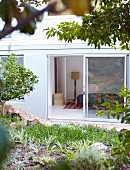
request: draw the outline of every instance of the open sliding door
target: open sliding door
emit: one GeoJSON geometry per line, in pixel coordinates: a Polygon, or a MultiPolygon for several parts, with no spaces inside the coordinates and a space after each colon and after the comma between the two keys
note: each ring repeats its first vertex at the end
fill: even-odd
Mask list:
{"type": "Polygon", "coordinates": [[[98,117],[96,115],[96,111],[99,110],[106,110],[106,108],[100,105],[103,103],[107,101],[111,103],[112,104],[114,100],[122,100],[119,98],[119,94],[120,88],[124,85],[126,85],[126,58],[125,56],[117,55],[113,55],[105,56],[107,55],[96,56],[93,55],[89,56],[85,56],[84,59],[84,95],[84,114],[85,118],[105,118],[107,119],[106,115],[101,116],[103,117],[98,116],[98,117]]]}

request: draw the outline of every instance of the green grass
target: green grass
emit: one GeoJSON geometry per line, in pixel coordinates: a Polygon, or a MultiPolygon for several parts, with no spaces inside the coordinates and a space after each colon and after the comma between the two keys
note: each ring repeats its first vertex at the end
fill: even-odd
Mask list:
{"type": "Polygon", "coordinates": [[[8,127],[10,126],[10,123],[15,122],[16,122],[16,123],[20,121],[20,118],[17,116],[8,115],[4,117],[5,116],[0,115],[0,125],[8,127]]]}
{"type": "MultiPolygon", "coordinates": [[[[59,143],[64,145],[68,143],[70,144],[74,142],[83,141],[90,141],[90,143],[97,142],[101,142],[105,144],[106,145],[115,146],[119,143],[118,132],[114,129],[110,130],[104,129],[90,125],[81,125],[83,126],[77,125],[69,124],[67,125],[54,125],[50,126],[40,125],[35,125],[25,126],[19,125],[17,129],[15,129],[13,130],[17,132],[15,133],[21,133],[21,132],[26,136],[27,140],[31,138],[35,143],[39,143],[46,144],[46,141],[51,138],[54,144],[55,143],[59,142],[59,143]],[[24,132],[23,130],[24,128],[24,132]]],[[[20,120],[16,117],[12,118],[13,117],[9,116],[4,118],[2,117],[0,117],[0,125],[4,125],[9,128],[9,124],[12,122],[17,122],[20,120]]]]}
{"type": "Polygon", "coordinates": [[[96,142],[102,142],[107,145],[109,145],[116,146],[119,141],[118,136],[118,132],[114,129],[110,131],[108,130],[106,130],[96,127],[90,125],[86,126],[82,126],[66,125],[65,126],[57,125],[50,126],[38,125],[32,126],[34,125],[24,128],[26,136],[33,138],[33,139],[35,142],[39,142],[43,144],[45,144],[45,139],[49,139],[51,136],[53,139],[53,143],[57,143],[58,142],[64,145],[64,144],[71,143],[79,141],[90,141],[91,143],[96,142]]]}

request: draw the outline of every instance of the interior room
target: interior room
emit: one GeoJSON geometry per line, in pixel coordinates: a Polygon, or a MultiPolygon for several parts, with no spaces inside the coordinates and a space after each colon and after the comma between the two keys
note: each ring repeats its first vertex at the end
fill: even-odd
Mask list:
{"type": "Polygon", "coordinates": [[[101,117],[95,114],[97,110],[108,110],[104,106],[103,108],[102,103],[106,102],[110,102],[111,105],[113,105],[115,100],[118,100],[118,102],[123,103],[123,99],[119,97],[119,93],[120,89],[125,83],[125,57],[105,57],[107,56],[99,57],[90,57],[80,56],[48,56],[48,118],[59,119],[76,119],[80,120],[85,118],[89,119],[107,119],[107,116],[105,114],[101,117]]]}
{"type": "Polygon", "coordinates": [[[49,118],[60,119],[82,119],[83,117],[83,105],[77,106],[76,102],[77,96],[81,95],[83,92],[83,56],[48,56],[48,116],[49,118]]]}

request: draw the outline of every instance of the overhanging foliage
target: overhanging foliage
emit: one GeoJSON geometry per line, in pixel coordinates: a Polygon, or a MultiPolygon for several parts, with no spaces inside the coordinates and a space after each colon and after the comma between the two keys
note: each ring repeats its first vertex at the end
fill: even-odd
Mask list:
{"type": "Polygon", "coordinates": [[[82,19],[82,24],[80,24],[76,22],[63,22],[59,24],[57,29],[55,28],[48,28],[44,30],[48,31],[46,33],[48,38],[50,37],[57,36],[60,41],[64,40],[67,42],[71,42],[76,39],[81,40],[87,42],[87,45],[93,45],[96,47],[94,48],[99,48],[103,45],[107,45],[113,47],[115,47],[117,41],[119,41],[121,49],[125,49],[130,50],[130,12],[129,14],[130,6],[130,1],[123,1],[119,0],[107,1],[107,3],[104,3],[104,0],[102,0],[98,8],[94,10],[88,15],[83,16],[82,19]]]}

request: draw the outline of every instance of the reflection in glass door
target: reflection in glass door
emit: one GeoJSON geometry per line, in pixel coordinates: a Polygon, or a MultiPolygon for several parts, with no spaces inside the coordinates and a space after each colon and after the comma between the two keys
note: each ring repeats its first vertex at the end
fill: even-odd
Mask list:
{"type": "MultiPolygon", "coordinates": [[[[124,85],[125,79],[124,81],[125,69],[125,57],[87,57],[89,58],[85,58],[85,79],[86,93],[85,106],[86,110],[85,117],[92,118],[102,118],[99,116],[97,117],[95,113],[96,113],[97,110],[106,110],[106,108],[100,105],[103,103],[107,101],[109,101],[112,105],[114,100],[122,100],[119,98],[119,94],[120,88],[124,85]]],[[[107,118],[104,114],[102,117],[103,118],[107,118]]]]}

